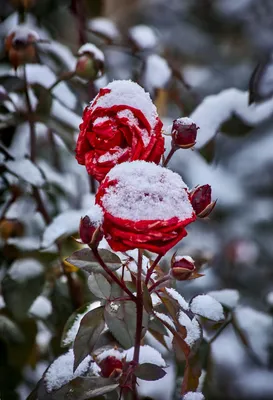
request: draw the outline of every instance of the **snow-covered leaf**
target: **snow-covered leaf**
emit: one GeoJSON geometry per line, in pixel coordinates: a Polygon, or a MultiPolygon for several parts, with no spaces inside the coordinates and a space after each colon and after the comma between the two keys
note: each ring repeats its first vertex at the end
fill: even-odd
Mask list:
{"type": "Polygon", "coordinates": [[[236,307],[239,301],[240,296],[238,290],[232,289],[221,289],[223,290],[212,291],[207,294],[212,297],[226,307],[231,309],[236,307]]]}
{"type": "MultiPolygon", "coordinates": [[[[148,345],[140,346],[139,364],[142,364],[151,363],[160,367],[166,367],[166,363],[159,351],[148,345]]],[[[129,362],[133,360],[134,351],[134,347],[132,347],[126,351],[126,361],[129,362]]]]}
{"type": "Polygon", "coordinates": [[[103,317],[104,307],[100,307],[95,309],[88,312],[81,320],[79,329],[76,336],[73,347],[74,355],[74,364],[73,371],[75,371],[82,362],[92,351],[97,341],[105,326],[105,322],[103,317]]]}
{"type": "Polygon", "coordinates": [[[214,298],[208,295],[198,295],[192,299],[190,304],[190,308],[193,313],[217,322],[223,320],[224,318],[224,314],[222,305],[214,298]]]}
{"type": "Polygon", "coordinates": [[[37,297],[31,306],[28,313],[36,318],[46,319],[52,312],[52,305],[50,301],[45,296],[41,295],[37,297]]]}
{"type": "Polygon", "coordinates": [[[45,180],[41,172],[30,160],[25,158],[21,158],[21,159],[12,160],[5,162],[5,166],[9,172],[15,175],[19,178],[37,187],[41,187],[45,184],[45,180]]]}
{"type": "Polygon", "coordinates": [[[273,54],[272,54],[264,60],[258,64],[254,70],[249,82],[249,104],[261,102],[273,96],[273,54]]]}
{"type": "Polygon", "coordinates": [[[182,400],[205,400],[205,399],[204,395],[200,392],[189,392],[184,395],[182,400]]]}

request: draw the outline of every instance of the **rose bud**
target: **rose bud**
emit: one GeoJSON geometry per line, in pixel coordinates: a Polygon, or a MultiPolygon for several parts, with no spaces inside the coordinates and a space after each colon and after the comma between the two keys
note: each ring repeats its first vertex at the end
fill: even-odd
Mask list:
{"type": "Polygon", "coordinates": [[[170,273],[172,277],[179,281],[181,281],[189,279],[196,268],[195,265],[194,260],[189,256],[178,256],[174,254],[171,261],[171,269],[170,273]]]}
{"type": "Polygon", "coordinates": [[[27,27],[19,26],[12,31],[5,39],[5,47],[7,54],[8,52],[9,59],[11,63],[15,70],[21,65],[28,63],[32,63],[36,61],[36,50],[35,43],[39,40],[39,36],[35,31],[31,30],[27,27]]]}
{"type": "Polygon", "coordinates": [[[212,211],[216,204],[216,201],[212,201],[211,198],[211,189],[210,185],[206,184],[206,185],[199,186],[194,189],[190,192],[190,200],[193,208],[196,214],[199,218],[204,218],[208,216],[212,211]]]}
{"type": "Polygon", "coordinates": [[[174,147],[187,149],[192,147],[196,144],[197,130],[199,129],[193,121],[189,118],[185,117],[186,118],[181,118],[174,120],[171,133],[172,137],[172,144],[174,147]]]}
{"type": "Polygon", "coordinates": [[[75,72],[78,77],[88,80],[94,80],[102,76],[104,69],[104,56],[103,52],[94,45],[89,43],[87,43],[81,47],[78,52],[78,59],[75,72]]]}
{"type": "Polygon", "coordinates": [[[101,369],[101,374],[102,376],[107,378],[111,376],[115,376],[119,375],[122,371],[122,369],[123,365],[121,360],[113,356],[108,356],[99,363],[99,365],[101,369]]]}
{"type": "Polygon", "coordinates": [[[102,213],[101,209],[98,205],[94,205],[91,209],[88,214],[83,217],[80,222],[79,231],[80,238],[82,243],[87,244],[93,246],[97,246],[102,239],[103,235],[101,228],[102,218],[102,213]]]}

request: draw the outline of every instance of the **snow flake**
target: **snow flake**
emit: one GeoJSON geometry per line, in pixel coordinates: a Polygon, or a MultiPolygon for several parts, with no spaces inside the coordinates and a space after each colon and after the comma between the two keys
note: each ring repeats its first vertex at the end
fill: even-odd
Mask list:
{"type": "Polygon", "coordinates": [[[165,288],[165,289],[170,296],[177,301],[181,308],[185,309],[183,310],[187,310],[189,309],[189,305],[188,304],[182,295],[179,294],[175,289],[171,288],[165,288]]]}
{"type": "Polygon", "coordinates": [[[118,217],[135,221],[144,220],[167,220],[176,217],[181,221],[192,218],[193,211],[186,189],[187,187],[179,175],[167,169],[157,165],[143,161],[135,161],[130,163],[126,162],[115,166],[108,174],[109,179],[118,181],[117,185],[107,188],[106,192],[102,198],[102,203],[105,208],[111,214],[118,217]]]}
{"type": "Polygon", "coordinates": [[[224,319],[223,307],[222,306],[216,299],[208,295],[198,295],[191,300],[190,307],[191,311],[196,314],[214,321],[219,321],[224,319]]]}

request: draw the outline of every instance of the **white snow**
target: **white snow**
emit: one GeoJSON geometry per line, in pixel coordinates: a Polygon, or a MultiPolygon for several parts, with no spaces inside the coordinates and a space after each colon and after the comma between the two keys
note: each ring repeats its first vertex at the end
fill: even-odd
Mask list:
{"type": "Polygon", "coordinates": [[[184,259],[187,261],[188,261],[193,264],[194,264],[194,261],[192,257],[190,256],[183,256],[177,255],[174,257],[174,261],[177,262],[178,262],[184,259]]]}
{"type": "Polygon", "coordinates": [[[0,295],[0,309],[5,308],[6,305],[4,299],[2,295],[0,295]]]}
{"type": "Polygon", "coordinates": [[[207,294],[212,297],[219,302],[225,306],[232,309],[236,307],[239,301],[240,296],[238,290],[232,289],[221,289],[223,290],[211,291],[207,294]]]}
{"type": "Polygon", "coordinates": [[[189,309],[189,305],[188,304],[182,295],[179,294],[175,289],[171,288],[165,288],[166,291],[171,297],[177,301],[181,308],[185,309],[183,310],[187,310],[189,309]]]}
{"type": "Polygon", "coordinates": [[[108,84],[104,89],[109,89],[112,91],[102,96],[98,95],[90,104],[90,108],[95,111],[97,108],[101,107],[105,109],[111,108],[113,106],[123,105],[135,108],[141,111],[146,118],[150,125],[152,129],[153,129],[157,121],[157,117],[158,117],[156,108],[151,99],[149,93],[145,92],[143,88],[136,83],[132,81],[128,80],[117,80],[108,84]]]}
{"type": "Polygon", "coordinates": [[[113,40],[119,37],[119,32],[114,22],[107,18],[103,17],[98,17],[88,21],[88,26],[93,32],[98,33],[104,36],[113,40]]]}
{"type": "Polygon", "coordinates": [[[47,226],[43,234],[41,246],[42,248],[46,248],[50,246],[57,240],[64,237],[67,237],[78,231],[79,226],[81,217],[86,214],[86,210],[69,210],[65,211],[54,218],[51,223],[47,226]]]}
{"type": "Polygon", "coordinates": [[[174,329],[176,329],[175,326],[175,325],[171,318],[167,315],[166,314],[155,311],[156,312],[154,312],[157,317],[168,324],[169,325],[174,329]]]}
{"type": "Polygon", "coordinates": [[[129,29],[129,36],[137,45],[141,50],[147,49],[151,49],[157,45],[157,37],[153,29],[152,29],[148,26],[144,25],[140,24],[142,25],[137,25],[129,29]]]}
{"type": "Polygon", "coordinates": [[[98,47],[91,43],[86,43],[78,49],[78,56],[80,56],[86,53],[89,53],[94,56],[94,58],[101,61],[102,62],[104,62],[104,54],[98,47]]]}
{"type": "Polygon", "coordinates": [[[200,339],[201,335],[201,330],[198,322],[195,316],[192,320],[188,317],[188,315],[182,311],[180,311],[178,320],[180,324],[186,328],[187,334],[186,339],[185,337],[185,341],[191,348],[196,342],[196,341],[200,339]]]}
{"type": "Polygon", "coordinates": [[[67,125],[76,131],[78,131],[79,126],[82,121],[80,116],[71,110],[66,107],[57,100],[53,100],[52,104],[51,113],[56,119],[60,121],[64,124],[67,125]]]}
{"type": "Polygon", "coordinates": [[[145,68],[143,78],[143,82],[145,87],[149,92],[153,92],[155,88],[156,89],[161,88],[165,88],[172,76],[172,72],[166,60],[162,57],[156,54],[152,54],[147,57],[145,61],[145,68]]]}
{"type": "Polygon", "coordinates": [[[255,126],[271,116],[273,113],[273,98],[258,105],[248,105],[248,92],[244,92],[234,88],[223,90],[223,91],[216,95],[210,95],[203,100],[193,112],[190,116],[200,128],[198,132],[196,148],[201,148],[207,144],[216,134],[222,124],[234,115],[236,115],[251,126],[255,126]]]}
{"type": "Polygon", "coordinates": [[[200,392],[189,392],[184,395],[182,400],[205,400],[205,399],[204,395],[200,392]]]}
{"type": "Polygon", "coordinates": [[[87,307],[83,313],[79,313],[76,317],[72,325],[68,331],[67,332],[62,342],[63,346],[67,346],[71,345],[74,341],[80,326],[81,321],[84,316],[90,311],[94,309],[99,307],[101,304],[101,302],[100,301],[96,301],[87,306],[87,307]]]}
{"type": "Polygon", "coordinates": [[[122,352],[118,350],[114,349],[103,350],[96,358],[96,361],[99,363],[106,358],[110,356],[113,357],[114,357],[119,360],[122,360],[125,356],[124,352],[122,352]]]}
{"type": "Polygon", "coordinates": [[[222,306],[219,302],[212,297],[208,295],[199,295],[195,297],[194,297],[191,302],[190,304],[190,308],[193,313],[209,319],[215,321],[219,321],[223,319],[224,319],[223,307],[222,306]]]}
{"type": "Polygon", "coordinates": [[[267,294],[266,298],[267,302],[270,306],[273,306],[273,291],[271,291],[267,294]]]}
{"type": "Polygon", "coordinates": [[[109,161],[117,161],[122,155],[123,154],[127,152],[127,148],[123,149],[118,146],[116,146],[112,148],[111,151],[107,152],[106,152],[98,158],[98,162],[101,163],[103,163],[109,161]]]}
{"type": "Polygon", "coordinates": [[[23,24],[21,25],[19,25],[11,30],[10,33],[10,34],[14,33],[13,43],[17,40],[22,42],[27,43],[30,35],[33,36],[33,40],[39,40],[40,38],[37,32],[32,29],[30,29],[27,25],[23,24]]]}
{"type": "MultiPolygon", "coordinates": [[[[150,346],[149,345],[145,345],[140,347],[140,351],[139,362],[141,364],[147,363],[151,363],[156,365],[160,367],[165,367],[166,363],[161,354],[156,350],[150,346]]],[[[131,348],[125,351],[126,359],[128,362],[133,360],[134,351],[134,347],[131,348]]]]}
{"type": "Polygon", "coordinates": [[[16,175],[19,179],[20,178],[33,185],[39,187],[43,186],[45,184],[45,180],[40,171],[29,159],[23,158],[21,159],[12,160],[5,162],[5,164],[6,168],[12,173],[16,175]]]}
{"type": "Polygon", "coordinates": [[[191,125],[195,123],[191,118],[187,117],[180,117],[182,118],[177,118],[175,121],[176,123],[180,125],[185,126],[191,125]]]}
{"type": "Polygon", "coordinates": [[[130,163],[126,162],[115,166],[108,174],[109,179],[119,181],[116,185],[108,188],[105,194],[102,198],[102,203],[106,210],[114,216],[135,221],[144,220],[166,220],[175,217],[182,221],[192,217],[193,211],[186,189],[187,187],[180,176],[170,170],[157,165],[153,163],[148,163],[144,161],[135,161],[130,163]]]}
{"type": "Polygon", "coordinates": [[[83,215],[83,218],[86,214],[87,215],[92,223],[95,227],[99,227],[102,224],[103,220],[103,212],[102,208],[99,205],[95,204],[91,207],[89,208],[85,215],[83,215]]]}
{"type": "Polygon", "coordinates": [[[31,258],[26,258],[22,259],[16,259],[11,266],[8,271],[8,275],[14,280],[18,282],[24,282],[28,280],[36,277],[42,274],[43,272],[43,267],[41,263],[35,259],[31,258]]]}
{"type": "Polygon", "coordinates": [[[246,337],[250,345],[257,356],[263,364],[267,365],[268,360],[269,356],[269,348],[270,342],[272,335],[272,328],[273,318],[270,316],[260,311],[253,309],[249,307],[245,307],[241,306],[235,310],[234,315],[239,325],[246,337]]]}
{"type": "Polygon", "coordinates": [[[73,368],[74,358],[73,349],[70,349],[68,352],[62,355],[53,362],[47,371],[44,380],[48,393],[58,389],[73,379],[80,376],[84,376],[87,372],[90,374],[97,375],[100,369],[95,363],[91,363],[92,359],[89,355],[83,360],[74,373],[73,372],[73,368]]]}
{"type": "Polygon", "coordinates": [[[29,310],[29,313],[35,317],[41,318],[42,319],[46,319],[52,312],[52,305],[50,300],[46,297],[42,295],[39,295],[32,304],[29,310]]]}

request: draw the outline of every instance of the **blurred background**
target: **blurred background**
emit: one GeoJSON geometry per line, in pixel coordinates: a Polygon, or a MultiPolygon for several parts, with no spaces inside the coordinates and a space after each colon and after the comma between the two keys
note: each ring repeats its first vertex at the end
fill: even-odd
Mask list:
{"type": "MultiPolygon", "coordinates": [[[[209,182],[218,204],[209,220],[201,221],[189,228],[189,236],[181,243],[179,251],[207,262],[201,272],[205,275],[194,281],[179,283],[178,290],[188,299],[197,294],[217,291],[231,318],[222,333],[210,344],[205,332],[203,343],[204,351],[202,388],[207,400],[228,399],[273,399],[273,319],[273,172],[273,69],[271,65],[271,54],[273,47],[273,0],[2,0],[0,12],[0,186],[1,190],[0,227],[1,264],[0,269],[0,386],[1,400],[26,399],[51,361],[66,350],[60,346],[64,324],[74,310],[91,300],[84,275],[63,261],[77,247],[70,235],[77,235],[79,220],[92,202],[96,185],[74,158],[74,150],[83,108],[103,86],[113,79],[132,79],[138,81],[152,96],[167,130],[175,118],[190,115],[200,128],[196,149],[176,152],[169,166],[181,174],[190,187],[209,182]],[[103,53],[89,53],[83,57],[79,49],[86,41],[95,44],[103,53]],[[12,50],[6,39],[19,24],[23,24],[12,50]],[[249,83],[252,75],[250,86],[253,105],[249,106],[249,83]],[[33,39],[26,27],[37,33],[33,39]]],[[[176,378],[170,382],[169,394],[144,392],[143,397],[159,399],[177,399],[181,370],[177,364],[176,378]]]]}

